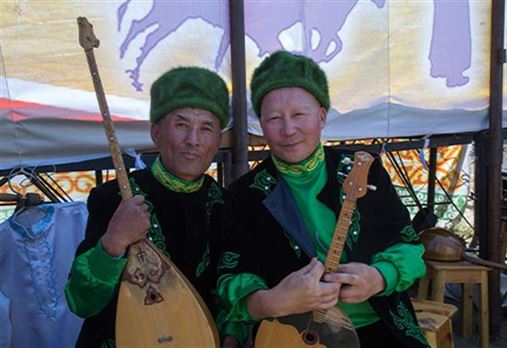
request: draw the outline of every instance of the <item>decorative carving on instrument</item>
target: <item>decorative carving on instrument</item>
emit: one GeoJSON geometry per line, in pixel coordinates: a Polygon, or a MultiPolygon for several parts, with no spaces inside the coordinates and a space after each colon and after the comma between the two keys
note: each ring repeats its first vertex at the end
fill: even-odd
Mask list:
{"type": "Polygon", "coordinates": [[[122,279],[145,289],[145,296],[144,301],[145,305],[149,305],[162,302],[164,299],[159,290],[160,280],[163,277],[165,272],[170,270],[166,263],[164,263],[155,251],[148,247],[143,247],[143,244],[132,244],[128,253],[132,253],[136,257],[130,258],[123,274],[122,279]]]}

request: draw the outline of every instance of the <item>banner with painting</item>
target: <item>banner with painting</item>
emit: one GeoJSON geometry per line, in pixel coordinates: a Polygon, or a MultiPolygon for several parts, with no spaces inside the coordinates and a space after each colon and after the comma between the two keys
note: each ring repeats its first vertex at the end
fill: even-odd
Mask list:
{"type": "MultiPolygon", "coordinates": [[[[37,2],[20,0],[1,3],[2,33],[0,79],[0,169],[74,162],[108,156],[108,152],[96,99],[83,51],[78,42],[77,16],[85,16],[94,26],[94,30],[101,43],[95,54],[111,111],[123,149],[145,150],[152,147],[149,135],[149,89],[152,82],[164,71],[180,65],[200,65],[216,71],[231,85],[229,5],[227,0],[132,0],[77,2],[70,0],[37,2]]],[[[322,0],[266,1],[244,0],[247,82],[258,64],[265,56],[281,48],[306,55],[319,63],[328,75],[332,107],[324,133],[326,140],[337,140],[456,133],[480,130],[488,127],[489,72],[491,19],[491,1],[455,1],[435,0],[406,2],[382,0],[358,0],[326,1],[322,0]]],[[[249,133],[261,135],[257,120],[249,106],[249,133]]],[[[420,180],[416,183],[422,188],[427,182],[420,180]]],[[[439,170],[448,167],[439,161],[439,170]]],[[[507,111],[503,121],[507,126],[507,111]]]]}

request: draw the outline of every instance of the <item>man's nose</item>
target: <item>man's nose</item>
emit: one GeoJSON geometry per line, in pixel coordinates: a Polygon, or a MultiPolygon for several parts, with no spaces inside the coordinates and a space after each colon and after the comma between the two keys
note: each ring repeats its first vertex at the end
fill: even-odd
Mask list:
{"type": "Polygon", "coordinates": [[[282,130],[281,128],[282,135],[286,136],[290,136],[296,133],[296,128],[297,130],[296,124],[290,119],[284,119],[282,125],[282,130]]]}
{"type": "Polygon", "coordinates": [[[187,133],[186,137],[185,141],[186,139],[187,144],[195,146],[196,144],[197,146],[199,142],[199,138],[198,129],[195,127],[190,127],[190,128],[187,133]]]}

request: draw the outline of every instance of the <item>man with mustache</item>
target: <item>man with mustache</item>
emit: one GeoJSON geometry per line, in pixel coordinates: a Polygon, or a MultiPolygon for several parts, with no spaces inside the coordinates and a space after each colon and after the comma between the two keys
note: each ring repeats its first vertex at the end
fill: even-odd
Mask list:
{"type": "Polygon", "coordinates": [[[341,185],[352,168],[347,159],[354,159],[352,152],[338,151],[322,146],[321,135],[330,105],[326,75],[316,63],[306,57],[279,51],[266,58],[254,72],[251,82],[251,100],[271,152],[270,156],[255,168],[230,186],[233,214],[237,221],[237,230],[226,238],[226,250],[219,265],[221,272],[217,287],[218,295],[232,307],[226,319],[240,323],[253,323],[265,318],[274,318],[321,309],[330,309],[338,304],[348,314],[359,337],[361,347],[426,347],[427,343],[419,327],[406,291],[416,279],[425,275],[425,265],[422,259],[424,249],[412,226],[408,212],[397,195],[388,175],[377,156],[370,169],[367,183],[377,188],[358,200],[352,215],[340,264],[337,273],[325,273],[323,267],[345,195],[341,185]]]}
{"type": "Polygon", "coordinates": [[[68,305],[76,315],[86,318],[77,343],[78,347],[114,347],[116,305],[121,275],[127,261],[125,254],[128,246],[147,235],[160,250],[171,259],[198,291],[212,313],[216,314],[213,292],[216,282],[216,266],[223,223],[224,206],[227,198],[221,186],[212,178],[205,174],[219,148],[221,140],[221,130],[227,125],[229,114],[229,95],[225,82],[216,74],[206,69],[194,67],[181,67],[165,72],[151,87],[151,137],[160,154],[150,168],[130,173],[130,181],[134,197],[121,202],[117,180],[106,183],[92,190],[88,200],[89,217],[86,230],[86,237],[79,246],[65,290],[68,305]]]}

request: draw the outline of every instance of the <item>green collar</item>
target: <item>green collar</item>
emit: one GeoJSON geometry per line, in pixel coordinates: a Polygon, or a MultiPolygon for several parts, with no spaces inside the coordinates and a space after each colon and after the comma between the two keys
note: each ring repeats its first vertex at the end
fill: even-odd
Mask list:
{"type": "Polygon", "coordinates": [[[198,191],[202,187],[204,180],[204,174],[198,179],[194,181],[189,181],[181,179],[175,176],[165,169],[160,159],[160,156],[158,156],[154,162],[151,167],[151,171],[154,176],[162,185],[168,189],[176,192],[185,193],[189,193],[198,191]]]}
{"type": "Polygon", "coordinates": [[[312,155],[311,155],[306,159],[298,163],[289,163],[284,161],[277,158],[271,153],[271,157],[276,167],[279,172],[285,175],[293,175],[295,176],[307,173],[311,173],[317,170],[320,166],[324,162],[325,156],[324,150],[322,144],[319,145],[312,155]]]}

